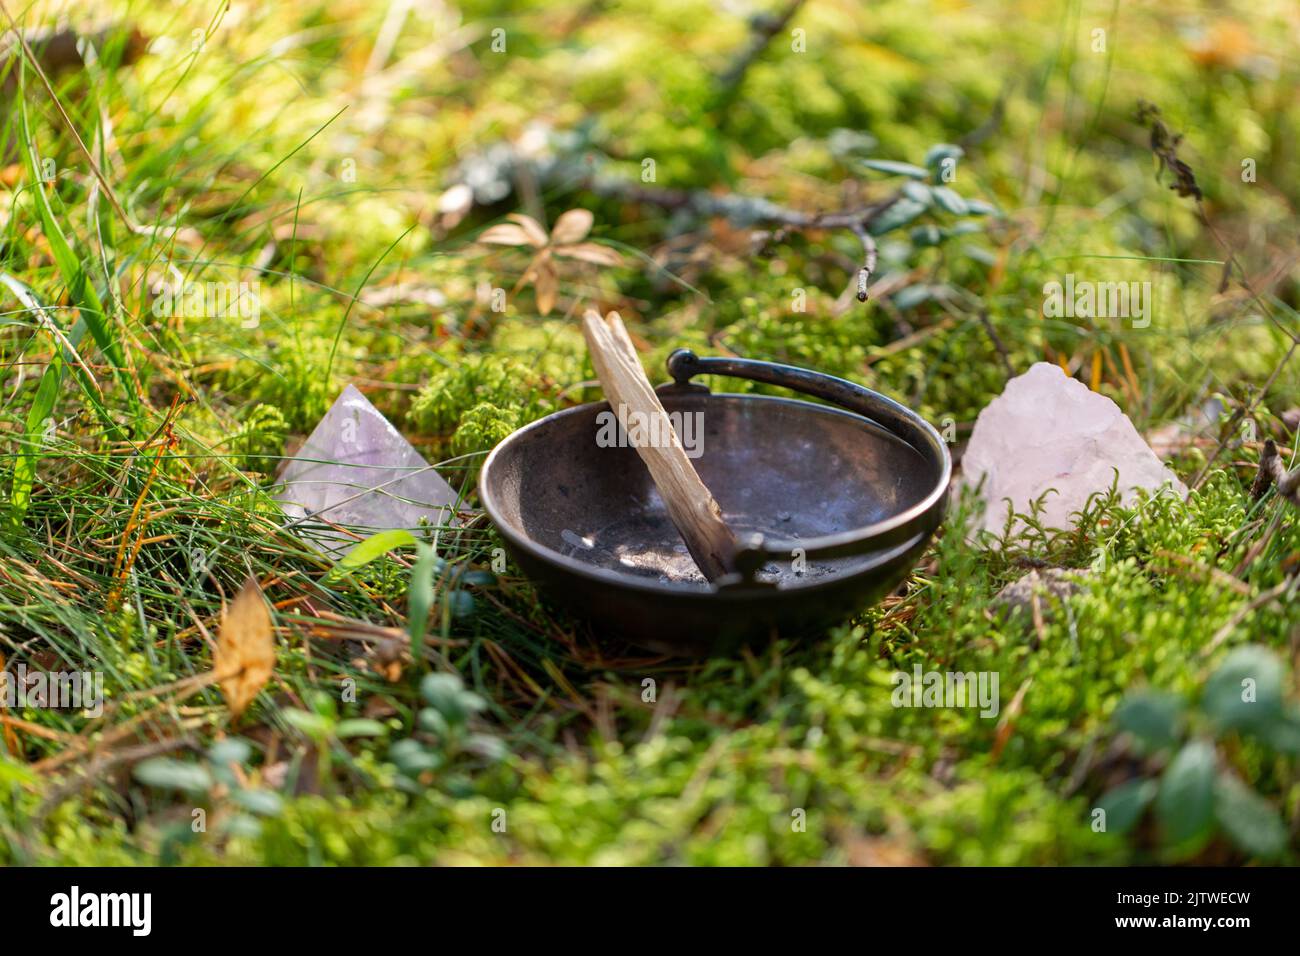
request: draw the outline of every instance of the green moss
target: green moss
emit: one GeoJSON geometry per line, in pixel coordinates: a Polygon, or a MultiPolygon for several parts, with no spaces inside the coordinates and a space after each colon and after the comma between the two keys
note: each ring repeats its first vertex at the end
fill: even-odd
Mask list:
{"type": "Polygon", "coordinates": [[[454,455],[469,455],[488,451],[522,425],[520,410],[513,407],[503,408],[489,402],[480,402],[464,413],[451,441],[451,450],[454,455]]]}
{"type": "Polygon", "coordinates": [[[474,423],[457,442],[472,445],[477,439],[472,437],[485,428],[492,430],[489,420],[492,416],[504,421],[503,414],[515,422],[539,401],[538,393],[539,377],[532,368],[514,359],[492,355],[472,355],[435,372],[413,400],[408,416],[410,423],[423,435],[450,437],[470,411],[474,412],[474,423]]]}

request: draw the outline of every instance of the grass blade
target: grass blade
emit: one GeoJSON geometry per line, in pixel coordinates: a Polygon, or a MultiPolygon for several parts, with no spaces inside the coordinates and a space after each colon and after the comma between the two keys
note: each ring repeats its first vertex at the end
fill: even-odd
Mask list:
{"type": "MultiPolygon", "coordinates": [[[[43,231],[50,245],[53,256],[73,303],[104,357],[113,367],[124,388],[127,402],[134,417],[138,419],[141,409],[135,383],[130,375],[116,330],[110,324],[103,303],[58,223],[39,175],[34,141],[31,134],[25,97],[19,94],[20,117],[24,142],[23,157],[26,171],[33,185],[31,191],[41,220],[43,231]]],[[[113,432],[120,432],[121,427],[110,420],[108,424],[113,432]]]]}

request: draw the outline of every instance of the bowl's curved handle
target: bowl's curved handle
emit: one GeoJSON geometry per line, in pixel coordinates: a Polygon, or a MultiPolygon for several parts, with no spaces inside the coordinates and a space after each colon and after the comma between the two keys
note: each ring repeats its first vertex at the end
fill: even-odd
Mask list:
{"type": "Polygon", "coordinates": [[[831,403],[866,418],[906,442],[932,466],[935,481],[933,489],[921,501],[899,515],[867,527],[812,539],[783,541],[759,535],[749,536],[736,559],[744,582],[749,583],[762,563],[774,558],[790,558],[793,551],[807,558],[832,558],[885,550],[929,534],[942,521],[953,464],[945,442],[936,430],[916,413],[886,396],[846,380],[804,368],[777,363],[729,357],[700,357],[688,349],[677,349],[668,357],[667,368],[675,383],[664,387],[666,391],[697,389],[689,380],[698,375],[718,375],[747,379],[797,391],[831,403]]]}

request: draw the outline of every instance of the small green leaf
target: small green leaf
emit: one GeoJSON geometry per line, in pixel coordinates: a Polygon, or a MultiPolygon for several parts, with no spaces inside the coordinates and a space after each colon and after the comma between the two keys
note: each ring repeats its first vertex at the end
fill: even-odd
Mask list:
{"type": "Polygon", "coordinates": [[[875,137],[857,130],[842,128],[836,128],[831,131],[826,140],[829,149],[833,156],[843,158],[850,157],[855,153],[869,153],[878,145],[878,141],[875,137]]]}
{"type": "Polygon", "coordinates": [[[939,245],[945,237],[944,233],[938,226],[927,224],[913,229],[910,234],[910,242],[917,247],[926,247],[939,245]]]}
{"type": "Polygon", "coordinates": [[[240,738],[228,738],[214,743],[208,750],[208,758],[211,763],[223,766],[231,764],[243,765],[247,762],[251,754],[251,748],[248,742],[240,738]]]}
{"type": "Polygon", "coordinates": [[[223,831],[228,836],[238,838],[255,839],[260,835],[262,827],[261,823],[257,818],[247,814],[235,814],[224,820],[223,831]]]}
{"type": "Polygon", "coordinates": [[[420,710],[417,719],[419,728],[441,738],[448,736],[449,725],[446,719],[439,710],[431,706],[420,710]]]}
{"type": "Polygon", "coordinates": [[[295,709],[289,709],[282,712],[282,717],[286,722],[306,735],[316,740],[322,740],[329,734],[332,724],[330,720],[316,713],[295,709]]]}
{"type": "Polygon", "coordinates": [[[380,532],[360,542],[345,556],[337,564],[331,575],[358,569],[398,548],[412,546],[418,543],[416,539],[410,532],[403,529],[395,529],[380,532]]]}
{"type": "Polygon", "coordinates": [[[193,794],[203,794],[209,792],[214,782],[208,770],[201,765],[165,757],[157,757],[145,760],[136,765],[133,772],[135,778],[145,785],[158,788],[178,790],[193,794]]]}
{"type": "Polygon", "coordinates": [[[954,144],[940,143],[929,148],[922,163],[936,175],[941,169],[945,160],[951,159],[958,160],[964,156],[963,148],[954,144]]]}
{"type": "Polygon", "coordinates": [[[1225,773],[1218,777],[1214,787],[1215,815],[1221,827],[1236,846],[1253,857],[1267,860],[1276,857],[1285,849],[1288,837],[1286,826],[1277,811],[1270,802],[1257,794],[1235,776],[1225,773]]]}
{"type": "Polygon", "coordinates": [[[1300,710],[1290,708],[1261,728],[1254,731],[1260,736],[1277,752],[1293,756],[1300,756],[1300,710]]]}
{"type": "Polygon", "coordinates": [[[898,199],[885,209],[870,222],[869,227],[870,233],[875,236],[880,236],[892,230],[908,225],[926,211],[927,206],[904,196],[898,199]]]}
{"type": "Polygon", "coordinates": [[[429,674],[422,680],[420,689],[423,697],[451,723],[461,722],[469,715],[461,700],[463,692],[463,683],[457,675],[446,673],[429,674]]]}
{"type": "Polygon", "coordinates": [[[376,737],[386,735],[387,727],[382,723],[376,720],[363,718],[353,718],[340,721],[335,730],[335,735],[341,739],[346,739],[360,737],[376,737]]]}
{"type": "Polygon", "coordinates": [[[262,816],[276,816],[283,810],[283,801],[279,794],[272,791],[257,789],[237,789],[231,792],[233,800],[242,807],[252,813],[262,816]]]}
{"type": "Polygon", "coordinates": [[[1280,716],[1282,709],[1283,666],[1272,650],[1259,645],[1248,645],[1233,650],[1207,681],[1201,701],[1201,708],[1222,730],[1259,728],[1280,716]]]}
{"type": "Polygon", "coordinates": [[[881,159],[865,159],[861,161],[863,165],[872,170],[892,175],[901,175],[920,180],[928,178],[929,174],[928,170],[922,167],[903,162],[881,159]]]}
{"type": "Polygon", "coordinates": [[[323,691],[316,691],[309,694],[306,699],[312,711],[331,723],[337,718],[338,707],[334,697],[330,694],[323,691]]]}
{"type": "Polygon", "coordinates": [[[1145,691],[1127,695],[1116,710],[1114,719],[1117,727],[1133,736],[1147,751],[1152,752],[1170,747],[1177,741],[1184,707],[1182,699],[1175,695],[1157,692],[1145,691]]]}
{"type": "Polygon", "coordinates": [[[498,761],[507,757],[508,751],[503,741],[496,737],[485,734],[472,734],[465,740],[465,749],[490,761],[498,761]]]}
{"type": "Polygon", "coordinates": [[[971,199],[966,199],[967,215],[978,216],[988,216],[997,215],[999,212],[996,206],[981,200],[971,199]]]}
{"type": "Polygon", "coordinates": [[[953,190],[945,186],[932,186],[930,191],[936,203],[944,210],[954,215],[963,216],[968,214],[969,208],[967,201],[953,190]]]}
{"type": "Polygon", "coordinates": [[[440,754],[425,749],[418,741],[408,738],[396,742],[389,750],[389,756],[404,773],[415,774],[440,768],[444,761],[440,754]]]}
{"type": "Polygon", "coordinates": [[[446,595],[445,601],[451,616],[455,619],[460,619],[472,615],[475,609],[475,602],[473,596],[467,591],[458,589],[446,595]]]}
{"type": "Polygon", "coordinates": [[[925,302],[942,298],[946,291],[946,287],[942,285],[920,284],[905,287],[891,297],[893,303],[898,310],[907,311],[925,302]]]}
{"type": "Polygon", "coordinates": [[[239,775],[236,768],[244,766],[251,754],[251,748],[247,741],[237,738],[230,738],[214,743],[207,751],[208,767],[215,780],[228,787],[232,788],[239,785],[239,775]]]}
{"type": "Polygon", "coordinates": [[[1107,792],[1099,801],[1099,807],[1105,811],[1105,832],[1123,835],[1130,831],[1136,824],[1157,793],[1157,784],[1153,780],[1137,779],[1120,785],[1107,792]]]}
{"type": "Polygon", "coordinates": [[[910,180],[902,185],[902,192],[904,196],[928,207],[933,204],[934,198],[929,187],[919,182],[910,180]]]}
{"type": "Polygon", "coordinates": [[[429,616],[434,600],[434,583],[435,575],[439,570],[440,561],[432,547],[421,545],[418,557],[412,568],[408,593],[408,631],[410,636],[412,655],[415,660],[421,660],[424,639],[427,629],[429,616]]]}
{"type": "Polygon", "coordinates": [[[1181,846],[1206,835],[1213,820],[1214,800],[1213,792],[1216,766],[1216,757],[1213,747],[1207,742],[1195,740],[1185,745],[1166,769],[1161,780],[1155,806],[1169,845],[1181,846]]]}

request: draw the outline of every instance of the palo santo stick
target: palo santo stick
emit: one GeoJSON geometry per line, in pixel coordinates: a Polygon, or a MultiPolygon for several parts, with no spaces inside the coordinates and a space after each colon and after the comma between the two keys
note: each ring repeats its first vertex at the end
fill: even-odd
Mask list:
{"type": "Polygon", "coordinates": [[[711,582],[734,570],[736,538],[722,518],[718,504],[699,477],[681,445],[680,440],[643,369],[620,317],[612,311],[604,320],[595,311],[588,311],[583,318],[583,331],[601,386],[625,433],[647,467],[673,521],[698,567],[711,582]],[[633,418],[649,427],[630,429],[628,419],[633,418]],[[647,436],[661,436],[659,443],[652,443],[647,436]]]}

